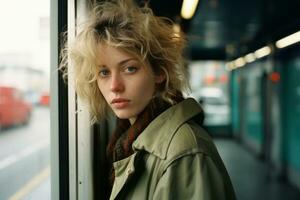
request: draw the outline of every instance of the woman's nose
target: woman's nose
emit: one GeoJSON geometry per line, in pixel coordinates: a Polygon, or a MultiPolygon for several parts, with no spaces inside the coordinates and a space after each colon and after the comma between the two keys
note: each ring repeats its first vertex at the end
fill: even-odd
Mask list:
{"type": "Polygon", "coordinates": [[[117,75],[112,75],[111,86],[111,88],[110,88],[112,92],[120,92],[124,91],[125,87],[124,83],[121,77],[117,75]]]}

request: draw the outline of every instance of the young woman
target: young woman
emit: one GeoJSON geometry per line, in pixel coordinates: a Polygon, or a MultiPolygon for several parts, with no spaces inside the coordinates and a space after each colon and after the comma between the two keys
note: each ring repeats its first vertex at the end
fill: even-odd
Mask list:
{"type": "Polygon", "coordinates": [[[71,45],[63,50],[61,67],[66,69],[68,56],[71,63],[75,78],[75,87],[79,97],[85,100],[89,106],[93,122],[103,119],[112,111],[117,116],[117,126],[107,148],[107,154],[111,165],[110,182],[112,190],[109,199],[189,199],[212,200],[231,200],[235,197],[231,182],[221,159],[211,139],[201,126],[203,119],[203,113],[197,102],[192,98],[183,99],[182,92],[186,87],[186,80],[184,70],[182,53],[185,43],[183,35],[174,32],[173,25],[168,19],[155,17],[149,8],[136,6],[133,2],[124,0],[107,2],[96,5],[88,19],[71,45]]]}

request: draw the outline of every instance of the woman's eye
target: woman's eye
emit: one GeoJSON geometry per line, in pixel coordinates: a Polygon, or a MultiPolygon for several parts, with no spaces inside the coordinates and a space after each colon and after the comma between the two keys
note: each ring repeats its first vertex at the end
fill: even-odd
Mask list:
{"type": "Polygon", "coordinates": [[[100,70],[99,74],[101,77],[105,77],[109,76],[109,70],[103,69],[104,70],[100,70]]]}
{"type": "Polygon", "coordinates": [[[126,74],[127,73],[134,73],[138,70],[137,67],[131,66],[127,67],[125,69],[126,74]]]}

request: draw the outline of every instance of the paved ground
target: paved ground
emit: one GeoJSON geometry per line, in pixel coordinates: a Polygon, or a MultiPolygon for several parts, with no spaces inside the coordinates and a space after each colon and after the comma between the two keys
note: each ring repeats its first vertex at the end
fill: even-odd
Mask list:
{"type": "MultiPolygon", "coordinates": [[[[234,141],[226,139],[215,139],[215,142],[227,168],[232,180],[237,196],[237,200],[265,200],[269,199],[276,200],[300,200],[300,190],[298,190],[294,187],[286,183],[278,181],[274,178],[267,178],[267,174],[268,170],[267,166],[262,162],[256,158],[247,150],[242,146],[234,141]]],[[[50,180],[49,178],[44,182],[25,198],[27,200],[50,200],[50,180]]]]}
{"type": "Polygon", "coordinates": [[[275,178],[268,178],[268,169],[265,163],[261,161],[256,158],[247,150],[238,143],[234,141],[227,139],[215,139],[215,142],[227,168],[232,180],[237,196],[237,200],[265,200],[269,199],[276,200],[300,200],[300,191],[286,182],[281,182],[275,178]]]}

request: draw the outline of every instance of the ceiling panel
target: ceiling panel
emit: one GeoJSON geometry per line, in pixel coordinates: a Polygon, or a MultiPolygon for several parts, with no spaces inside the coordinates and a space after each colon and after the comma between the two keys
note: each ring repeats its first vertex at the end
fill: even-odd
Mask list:
{"type": "Polygon", "coordinates": [[[199,0],[199,4],[195,16],[190,20],[186,20],[180,19],[180,12],[182,0],[150,0],[150,5],[153,9],[154,13],[160,16],[166,16],[181,24],[182,28],[187,35],[188,41],[188,45],[187,54],[190,59],[202,59],[206,60],[215,59],[221,60],[230,59],[237,57],[294,32],[300,29],[300,0],[199,0]]]}

